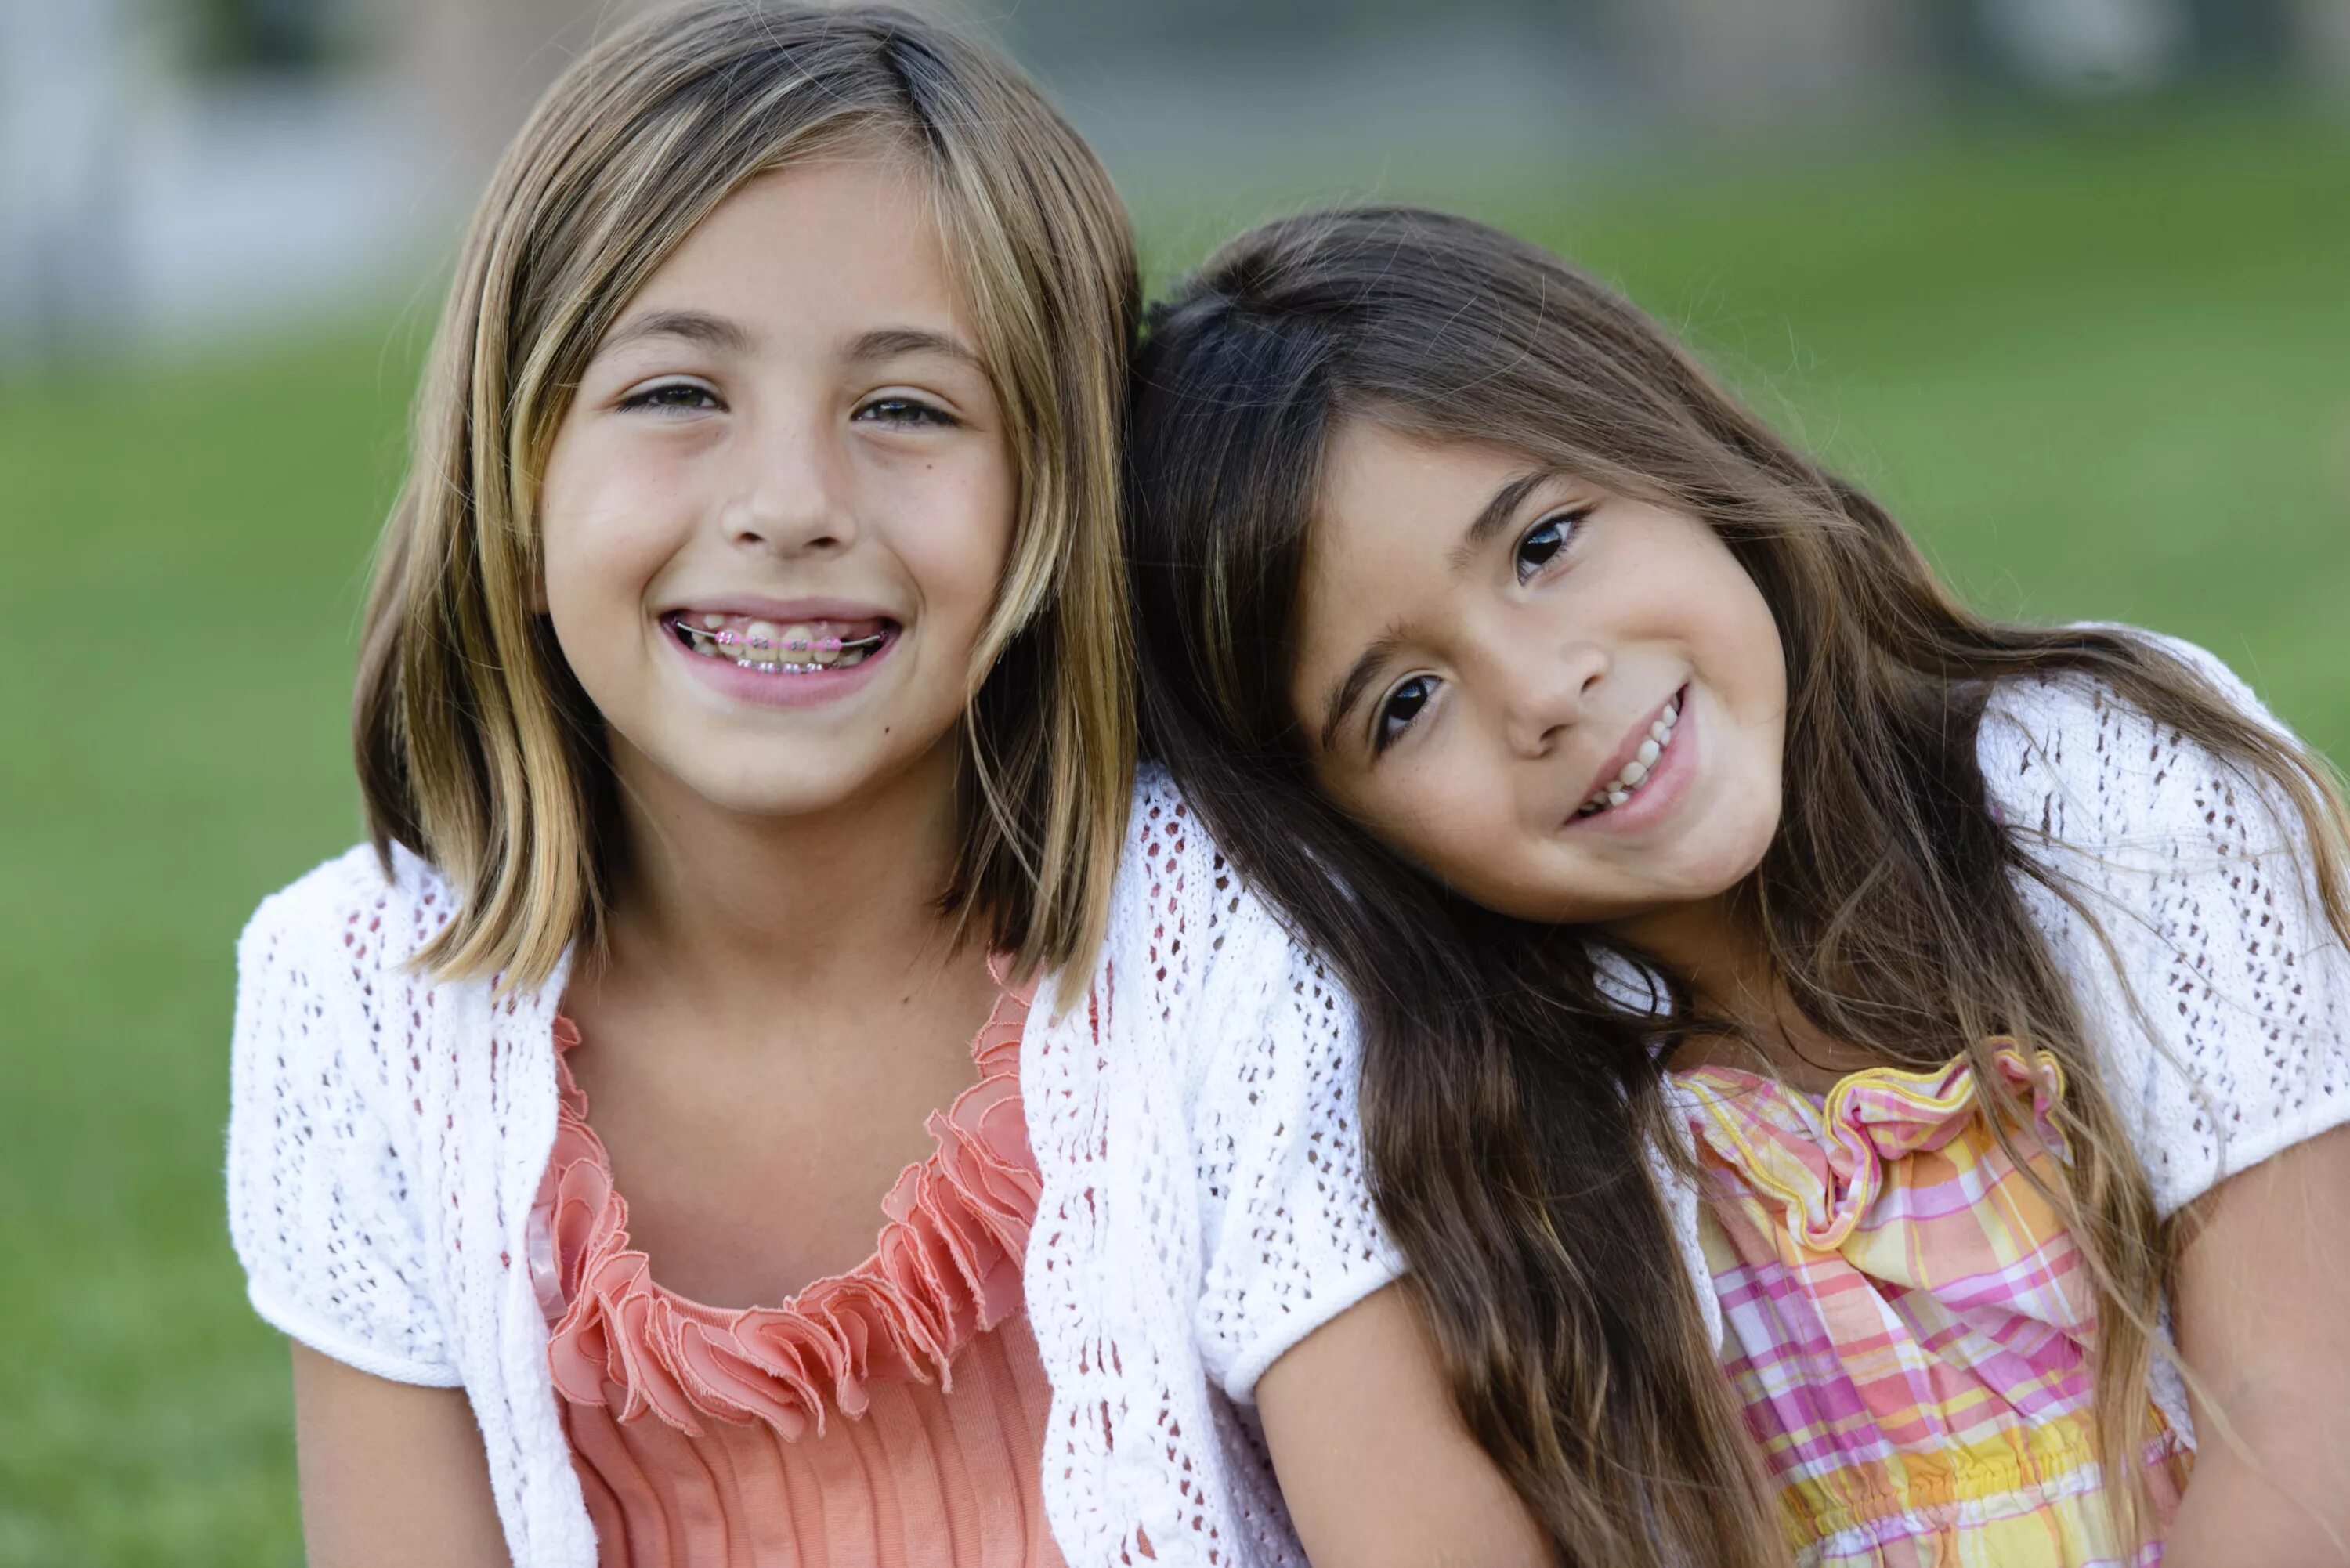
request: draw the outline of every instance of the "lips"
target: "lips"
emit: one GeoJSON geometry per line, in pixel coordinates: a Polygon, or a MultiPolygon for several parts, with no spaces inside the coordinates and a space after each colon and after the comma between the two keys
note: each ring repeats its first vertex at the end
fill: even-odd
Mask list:
{"type": "Polygon", "coordinates": [[[906,624],[885,604],[840,598],[793,598],[716,591],[681,597],[656,613],[657,628],[691,679],[726,700],[764,709],[814,710],[847,700],[879,678],[906,635],[906,624]]]}
{"type": "Polygon", "coordinates": [[[1595,816],[1625,805],[1634,797],[1660,763],[1676,733],[1687,691],[1686,685],[1673,693],[1652,715],[1645,729],[1627,736],[1611,762],[1614,771],[1593,790],[1575,814],[1578,819],[1595,816]]]}

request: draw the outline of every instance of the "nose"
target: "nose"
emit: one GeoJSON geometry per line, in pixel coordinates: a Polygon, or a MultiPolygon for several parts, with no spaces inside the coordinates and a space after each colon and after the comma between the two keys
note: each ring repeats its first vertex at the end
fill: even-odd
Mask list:
{"type": "Polygon", "coordinates": [[[1540,650],[1522,646],[1495,649],[1502,720],[1507,744],[1514,754],[1534,759],[1548,754],[1560,736],[1584,716],[1588,696],[1605,676],[1611,661],[1606,649],[1593,641],[1580,640],[1540,650]]]}
{"type": "Polygon", "coordinates": [[[790,556],[839,553],[854,542],[858,531],[847,463],[815,420],[748,433],[729,490],[717,513],[717,523],[730,545],[790,556]]]}

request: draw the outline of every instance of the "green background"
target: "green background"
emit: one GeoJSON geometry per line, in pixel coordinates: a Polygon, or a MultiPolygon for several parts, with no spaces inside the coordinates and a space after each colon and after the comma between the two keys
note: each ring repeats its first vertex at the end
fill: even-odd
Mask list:
{"type": "MultiPolygon", "coordinates": [[[[234,934],[255,900],[357,836],[344,722],[368,550],[400,471],[402,420],[432,308],[425,302],[318,338],[170,364],[70,368],[0,389],[0,1564],[275,1563],[299,1560],[285,1350],[246,1308],[221,1211],[221,1159],[234,934]]],[[[1648,161],[1596,182],[1517,178],[1439,193],[1557,246],[1621,285],[1693,342],[1800,438],[1881,493],[1970,596],[2002,614],[2137,620],[2220,651],[2314,742],[2350,757],[2350,130],[2340,122],[2238,104],[2021,120],[1876,152],[1648,161]]],[[[1257,212],[1151,210],[1142,228],[1162,274],[1257,212]]]]}

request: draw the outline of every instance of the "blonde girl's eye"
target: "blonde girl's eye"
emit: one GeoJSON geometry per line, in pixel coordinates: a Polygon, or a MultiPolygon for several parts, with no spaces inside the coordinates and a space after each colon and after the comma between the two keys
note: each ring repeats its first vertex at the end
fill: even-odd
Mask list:
{"type": "Polygon", "coordinates": [[[1586,509],[1552,514],[1536,522],[1520,538],[1514,551],[1514,566],[1519,582],[1528,582],[1565,551],[1590,510],[1586,509]]]}
{"type": "Polygon", "coordinates": [[[698,383],[678,381],[662,383],[641,389],[624,398],[619,405],[624,409],[667,413],[698,411],[720,407],[717,398],[710,389],[698,383]]]}
{"type": "Polygon", "coordinates": [[[1391,691],[1380,707],[1373,745],[1374,756],[1381,754],[1410,728],[1435,692],[1436,683],[1431,677],[1414,676],[1400,683],[1391,691]]]}
{"type": "Polygon", "coordinates": [[[859,407],[854,417],[859,421],[901,429],[953,428],[961,422],[943,410],[921,400],[902,395],[876,398],[859,407]]]}

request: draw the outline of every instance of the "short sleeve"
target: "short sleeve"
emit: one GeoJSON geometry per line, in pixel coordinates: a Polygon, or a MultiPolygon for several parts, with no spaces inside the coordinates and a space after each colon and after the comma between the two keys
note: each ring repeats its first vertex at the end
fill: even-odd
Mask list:
{"type": "Polygon", "coordinates": [[[239,940],[227,1157],[227,1210],[234,1249],[247,1273],[249,1300],[263,1318],[294,1339],[360,1370],[404,1383],[452,1387],[461,1383],[432,1293],[411,1187],[380,1113],[380,1073],[366,1023],[369,957],[346,940],[360,877],[381,878],[361,851],[328,865],[264,903],[239,940]]]}
{"type": "MultiPolygon", "coordinates": [[[[2350,1119],[2350,957],[2320,903],[2307,836],[2277,786],[2140,712],[2097,682],[2069,676],[2005,683],[1986,708],[1980,753],[1991,800],[2021,846],[2095,915],[2095,928],[2054,893],[2027,877],[2019,885],[2075,987],[2087,1025],[2103,1052],[2107,1090],[2133,1137],[2160,1211],[2168,1216],[2229,1177],[2350,1119]]],[[[2167,639],[2151,639],[2199,672],[2251,718],[2283,732],[2247,687],[2207,651],[2167,639]]]]}
{"type": "Polygon", "coordinates": [[[1202,1289],[1196,1309],[1195,1334],[1210,1376],[1235,1401],[1247,1405],[1263,1371],[1307,1334],[1404,1273],[1405,1263],[1382,1230],[1371,1195],[1359,1109],[1359,1033],[1354,1002],[1314,954],[1295,941],[1200,835],[1189,849],[1201,862],[1194,877],[1215,889],[1213,931],[1194,950],[1207,954],[1191,1015],[1189,1093],[1204,1247],[1202,1289]]]}

